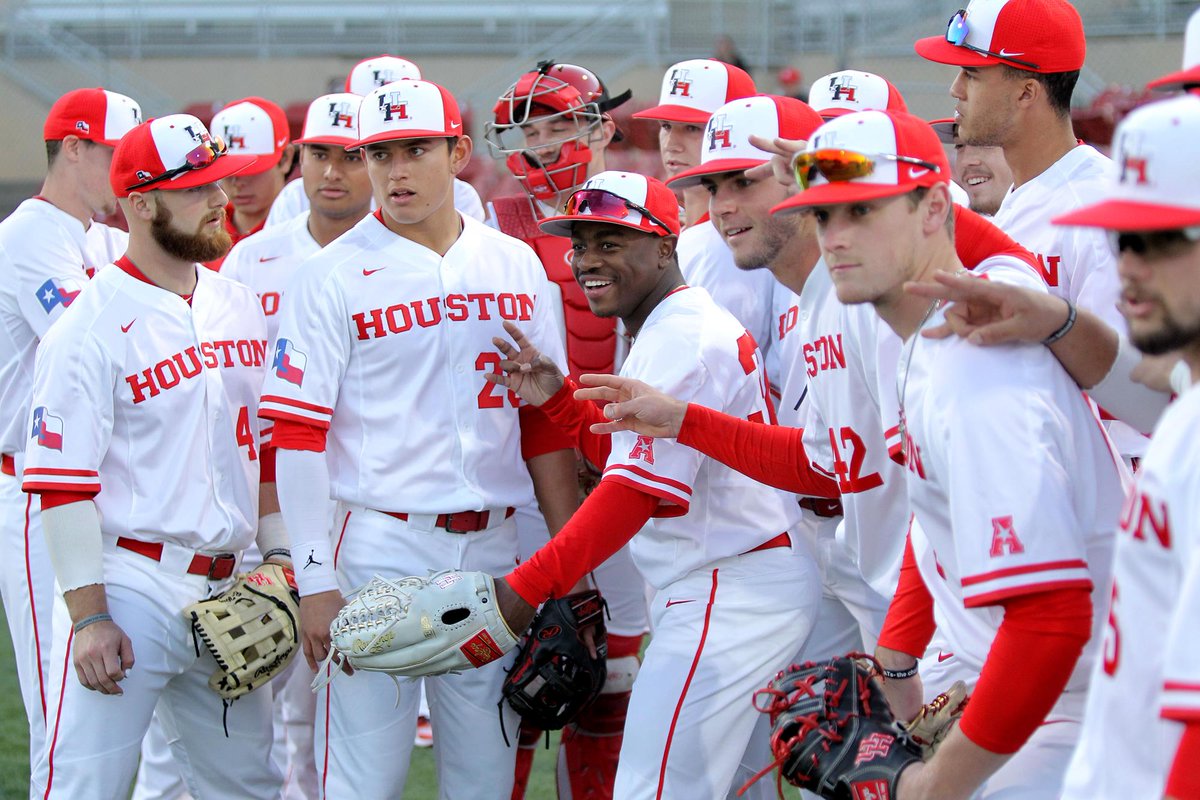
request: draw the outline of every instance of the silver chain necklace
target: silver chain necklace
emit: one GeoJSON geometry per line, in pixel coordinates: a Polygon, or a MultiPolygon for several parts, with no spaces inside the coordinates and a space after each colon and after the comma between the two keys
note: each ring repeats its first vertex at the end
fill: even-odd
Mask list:
{"type": "Polygon", "coordinates": [[[909,450],[907,441],[908,429],[905,408],[905,397],[908,379],[914,352],[921,331],[941,305],[942,300],[933,300],[911,337],[904,360],[904,368],[900,379],[897,384],[897,396],[899,411],[899,428],[901,451],[906,457],[909,450]]]}

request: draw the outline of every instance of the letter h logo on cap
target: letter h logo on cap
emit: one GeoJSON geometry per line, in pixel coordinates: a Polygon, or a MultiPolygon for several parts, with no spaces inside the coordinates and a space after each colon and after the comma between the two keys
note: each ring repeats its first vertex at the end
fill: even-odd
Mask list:
{"type": "Polygon", "coordinates": [[[1125,137],[1121,147],[1119,183],[1123,184],[1148,185],[1148,163],[1147,158],[1140,154],[1144,151],[1141,131],[1134,131],[1125,137]]]}
{"type": "Polygon", "coordinates": [[[685,97],[690,97],[691,81],[689,78],[689,70],[685,69],[673,69],[671,75],[671,87],[670,94],[685,97]]]}
{"type": "Polygon", "coordinates": [[[709,143],[708,148],[709,152],[719,149],[726,149],[732,147],[732,126],[727,124],[726,115],[722,114],[713,116],[708,125],[708,139],[709,143]]]}
{"type": "Polygon", "coordinates": [[[408,119],[407,108],[408,103],[401,100],[401,93],[397,91],[379,95],[378,101],[379,109],[385,122],[389,122],[395,119],[404,120],[408,119]]]}
{"type": "Polygon", "coordinates": [[[856,94],[857,86],[850,83],[851,78],[847,75],[831,76],[829,85],[833,100],[844,100],[851,103],[856,102],[856,94]]]}

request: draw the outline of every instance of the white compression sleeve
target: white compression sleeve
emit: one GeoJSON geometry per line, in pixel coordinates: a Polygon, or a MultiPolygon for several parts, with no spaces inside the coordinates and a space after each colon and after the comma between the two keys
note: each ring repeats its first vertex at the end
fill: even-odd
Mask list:
{"type": "Polygon", "coordinates": [[[41,518],[49,556],[58,583],[64,592],[105,582],[103,564],[103,545],[98,512],[93,501],[89,499],[61,505],[42,511],[41,518]]]}
{"type": "Polygon", "coordinates": [[[1150,433],[1170,400],[1169,395],[1154,390],[1132,380],[1131,373],[1143,356],[1123,335],[1119,339],[1117,355],[1107,375],[1088,391],[1088,395],[1110,414],[1141,432],[1150,433]]]}
{"type": "Polygon", "coordinates": [[[325,453],[299,450],[278,449],[276,459],[276,483],[282,515],[291,543],[291,552],[300,595],[305,596],[338,589],[333,563],[333,551],[328,528],[328,511],[330,499],[330,477],[325,453]]]}

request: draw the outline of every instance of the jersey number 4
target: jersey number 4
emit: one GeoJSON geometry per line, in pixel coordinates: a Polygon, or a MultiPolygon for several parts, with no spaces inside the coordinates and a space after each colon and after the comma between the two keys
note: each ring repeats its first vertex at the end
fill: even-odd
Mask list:
{"type": "MultiPolygon", "coordinates": [[[[759,390],[770,424],[778,424],[774,408],[769,395],[768,380],[765,368],[760,364],[761,356],[757,349],[757,345],[752,335],[747,330],[737,341],[739,363],[742,367],[745,374],[749,376],[757,371],[759,390]]],[[[762,423],[766,421],[761,411],[756,411],[748,416],[749,421],[762,423]]]]}
{"type": "Polygon", "coordinates": [[[242,406],[239,411],[235,429],[236,441],[239,447],[244,446],[248,447],[248,460],[253,461],[257,460],[257,453],[255,445],[255,436],[250,424],[250,418],[247,406],[242,406]]]}
{"type": "MultiPolygon", "coordinates": [[[[503,408],[505,399],[503,394],[506,390],[485,380],[483,387],[479,392],[477,398],[479,409],[503,408]]],[[[499,373],[501,357],[499,353],[493,352],[481,352],[475,362],[475,369],[480,372],[487,373],[499,373]]],[[[511,390],[507,390],[507,396],[508,404],[512,407],[518,407],[520,401],[518,396],[511,390]]]]}

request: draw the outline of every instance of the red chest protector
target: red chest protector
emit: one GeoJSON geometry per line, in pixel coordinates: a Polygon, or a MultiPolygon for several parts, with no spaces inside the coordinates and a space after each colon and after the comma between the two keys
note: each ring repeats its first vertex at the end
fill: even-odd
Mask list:
{"type": "Polygon", "coordinates": [[[616,320],[597,317],[592,313],[581,288],[576,281],[570,265],[571,244],[568,238],[547,235],[539,230],[529,199],[524,196],[510,196],[493,200],[496,221],[501,231],[525,242],[533,249],[542,263],[549,279],[559,287],[562,295],[566,334],[566,354],[570,376],[575,378],[584,373],[613,373],[615,364],[616,340],[616,320]]]}

